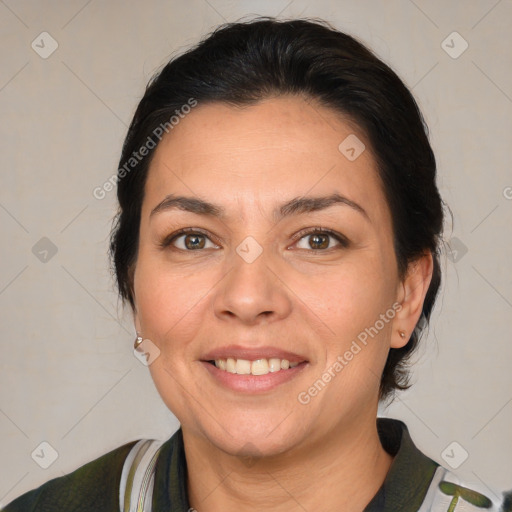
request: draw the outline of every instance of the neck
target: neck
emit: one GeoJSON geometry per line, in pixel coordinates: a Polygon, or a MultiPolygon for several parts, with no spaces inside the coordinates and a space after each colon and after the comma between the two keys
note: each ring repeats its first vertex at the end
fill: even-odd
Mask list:
{"type": "Polygon", "coordinates": [[[270,510],[277,512],[295,510],[303,510],[360,512],[371,500],[382,484],[392,462],[392,457],[383,449],[378,436],[375,417],[363,429],[360,424],[349,427],[342,425],[300,449],[294,449],[282,455],[254,460],[241,460],[214,447],[205,439],[183,430],[188,473],[188,493],[190,506],[200,512],[211,512],[221,510],[225,512],[270,510]]]}

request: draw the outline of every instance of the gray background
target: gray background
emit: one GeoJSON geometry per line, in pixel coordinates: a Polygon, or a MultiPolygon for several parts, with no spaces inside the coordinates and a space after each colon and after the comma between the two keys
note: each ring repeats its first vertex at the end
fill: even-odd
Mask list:
{"type": "Polygon", "coordinates": [[[59,476],[126,442],[143,437],[168,438],[179,424],[159,399],[147,370],[132,354],[134,331],[129,313],[122,310],[113,287],[106,256],[110,224],[115,208],[115,191],[98,201],[91,193],[115,172],[125,131],[150,75],[172,55],[181,51],[217,25],[253,13],[285,17],[318,16],[362,39],[396,70],[414,92],[430,126],[432,142],[438,158],[440,191],[454,213],[454,226],[448,225],[443,263],[445,280],[429,334],[415,358],[414,388],[400,395],[383,414],[404,419],[418,447],[445,465],[459,463],[468,454],[458,471],[466,478],[484,487],[493,498],[501,491],[512,487],[512,408],[511,335],[512,185],[510,140],[512,124],[512,1],[451,1],[301,1],[152,0],[143,2],[86,0],[52,1],[2,0],[0,4],[1,64],[0,68],[1,158],[0,213],[1,230],[0,305],[2,320],[0,423],[2,464],[0,468],[0,505],[53,477],[59,476]],[[52,48],[45,30],[59,44],[55,52],[45,59],[31,47],[33,41],[40,54],[52,48]],[[59,456],[46,470],[53,453],[46,441],[59,456]]]}

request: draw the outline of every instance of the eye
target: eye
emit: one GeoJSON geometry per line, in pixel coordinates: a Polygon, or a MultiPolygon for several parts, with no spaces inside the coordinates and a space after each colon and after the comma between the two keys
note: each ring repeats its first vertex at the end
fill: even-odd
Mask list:
{"type": "MultiPolygon", "coordinates": [[[[298,242],[295,244],[297,248],[308,250],[312,249],[316,252],[325,251],[337,248],[345,248],[349,246],[349,240],[341,234],[328,229],[318,227],[313,229],[303,230],[296,235],[298,242]]],[[[184,228],[166,237],[160,244],[163,249],[172,245],[176,249],[183,251],[190,252],[205,249],[219,248],[219,246],[213,242],[208,234],[196,228],[184,228]]]]}
{"type": "Polygon", "coordinates": [[[316,251],[320,251],[332,249],[337,247],[340,248],[344,248],[348,247],[349,243],[348,239],[339,233],[327,229],[319,228],[315,228],[307,231],[303,230],[297,235],[300,239],[296,245],[299,249],[312,249],[316,251]]]}
{"type": "Polygon", "coordinates": [[[180,250],[189,252],[203,249],[218,248],[218,246],[211,241],[207,234],[195,229],[189,228],[185,228],[165,238],[160,245],[165,248],[171,245],[180,250]]]}

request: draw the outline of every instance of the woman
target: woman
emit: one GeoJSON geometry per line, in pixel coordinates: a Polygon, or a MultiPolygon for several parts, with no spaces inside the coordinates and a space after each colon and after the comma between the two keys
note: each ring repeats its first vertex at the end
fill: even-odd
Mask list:
{"type": "Polygon", "coordinates": [[[167,442],[133,441],[13,501],[5,511],[88,510],[218,511],[289,510],[355,511],[498,510],[488,497],[469,488],[415,447],[403,422],[376,418],[378,403],[407,387],[406,362],[430,316],[440,283],[439,247],[443,223],[443,205],[437,189],[435,160],[420,112],[410,93],[394,72],[357,41],[321,22],[260,20],[223,26],[190,51],[168,63],[150,83],[138,107],[125,140],[118,172],[119,213],[111,237],[111,252],[121,296],[132,308],[137,337],[135,348],[146,361],[161,397],[182,426],[167,442]]]}

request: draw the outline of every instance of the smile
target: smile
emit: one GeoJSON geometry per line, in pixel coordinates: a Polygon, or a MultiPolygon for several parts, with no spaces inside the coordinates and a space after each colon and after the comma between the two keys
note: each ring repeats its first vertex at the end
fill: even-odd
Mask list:
{"type": "Polygon", "coordinates": [[[257,359],[252,361],[247,359],[239,359],[231,357],[224,359],[218,359],[209,362],[216,366],[220,370],[234,374],[245,375],[256,375],[254,376],[264,375],[290,369],[298,366],[299,362],[291,362],[286,359],[272,358],[268,359],[264,358],[257,359]]]}

